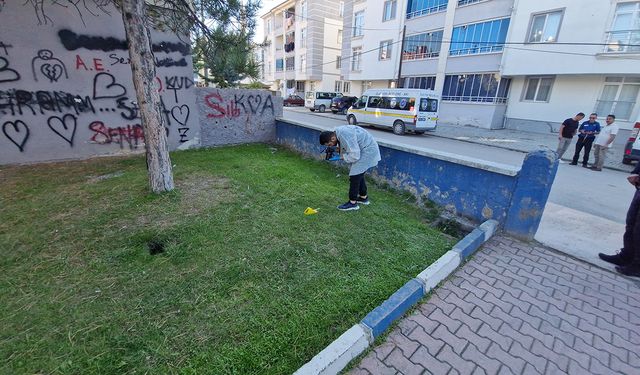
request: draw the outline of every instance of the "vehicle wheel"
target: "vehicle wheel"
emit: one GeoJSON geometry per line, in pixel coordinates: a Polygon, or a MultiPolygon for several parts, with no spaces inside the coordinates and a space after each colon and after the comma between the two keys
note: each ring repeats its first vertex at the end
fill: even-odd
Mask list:
{"type": "Polygon", "coordinates": [[[327,108],[323,105],[320,105],[319,107],[319,111],[320,113],[324,113],[326,109],[327,108]]]}
{"type": "Polygon", "coordinates": [[[332,110],[331,112],[335,115],[337,112],[338,111],[332,110]]]}
{"type": "Polygon", "coordinates": [[[354,115],[349,115],[347,118],[347,120],[348,124],[353,125],[357,125],[357,121],[354,115]]]}
{"type": "Polygon", "coordinates": [[[315,109],[310,109],[311,112],[315,112],[315,109]]]}
{"type": "Polygon", "coordinates": [[[622,163],[626,165],[628,165],[632,164],[632,160],[627,158],[623,158],[622,163]]]}
{"type": "Polygon", "coordinates": [[[404,122],[400,120],[396,120],[393,125],[393,133],[397,135],[404,135],[405,133],[405,127],[404,122]]]}

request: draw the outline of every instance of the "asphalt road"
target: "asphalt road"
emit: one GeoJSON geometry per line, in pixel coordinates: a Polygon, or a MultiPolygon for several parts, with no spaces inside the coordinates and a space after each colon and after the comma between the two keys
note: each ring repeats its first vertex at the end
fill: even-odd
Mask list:
{"type": "MultiPolygon", "coordinates": [[[[627,173],[606,169],[601,172],[596,172],[577,166],[561,164],[558,171],[540,227],[536,236],[537,240],[554,248],[603,267],[608,267],[605,263],[598,261],[597,252],[613,252],[622,246],[622,236],[627,209],[635,190],[626,180],[627,173]]],[[[377,139],[404,143],[408,146],[441,151],[475,158],[479,161],[490,161],[515,166],[521,166],[526,154],[496,147],[444,138],[430,136],[428,131],[425,135],[413,135],[397,136],[390,131],[369,129],[377,139]]],[[[346,124],[345,116],[328,113],[313,113],[303,108],[285,108],[283,118],[316,125],[330,130],[338,126],[346,124]]]]}

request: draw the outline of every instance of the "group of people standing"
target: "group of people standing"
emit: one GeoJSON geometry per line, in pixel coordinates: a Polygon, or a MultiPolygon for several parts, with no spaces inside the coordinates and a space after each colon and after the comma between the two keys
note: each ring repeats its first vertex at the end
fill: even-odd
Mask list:
{"type": "Polygon", "coordinates": [[[597,120],[598,116],[596,113],[591,113],[588,120],[580,123],[584,119],[585,114],[581,112],[572,117],[565,120],[562,124],[559,131],[559,142],[557,150],[559,163],[564,163],[562,157],[570,145],[575,135],[578,134],[578,139],[576,145],[574,154],[571,165],[577,165],[580,157],[580,153],[584,150],[582,161],[582,166],[595,171],[601,171],[605,160],[608,149],[612,147],[615,138],[619,130],[618,126],[615,122],[615,115],[611,114],[606,117],[606,123],[603,128],[597,120]],[[592,146],[594,147],[595,162],[590,168],[588,164],[592,146]]]}

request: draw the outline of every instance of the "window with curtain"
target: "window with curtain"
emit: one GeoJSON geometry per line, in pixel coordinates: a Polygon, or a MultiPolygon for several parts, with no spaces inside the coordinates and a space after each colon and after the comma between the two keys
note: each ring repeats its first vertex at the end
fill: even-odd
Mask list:
{"type": "Polygon", "coordinates": [[[606,77],[603,89],[594,111],[595,112],[605,116],[608,114],[614,114],[618,120],[629,120],[637,101],[640,90],[640,77],[606,77]]]}
{"type": "Polygon", "coordinates": [[[389,0],[384,2],[383,13],[383,21],[388,21],[396,18],[397,4],[397,0],[389,0]]]}
{"type": "Polygon", "coordinates": [[[486,74],[468,74],[446,75],[442,95],[442,100],[447,101],[489,103],[506,103],[511,81],[509,78],[499,78],[499,75],[495,73],[488,73],[486,74]]]}
{"type": "Polygon", "coordinates": [[[523,101],[544,102],[548,102],[550,97],[551,90],[554,81],[554,77],[528,77],[525,82],[524,90],[522,98],[523,101]]]}
{"type": "Polygon", "coordinates": [[[353,35],[355,37],[361,36],[363,35],[364,21],[364,11],[361,11],[354,14],[354,18],[353,35]]]}
{"type": "Polygon", "coordinates": [[[356,47],[358,48],[353,48],[352,53],[352,59],[351,70],[354,71],[360,71],[361,67],[361,58],[362,48],[360,47],[356,47]]]}
{"type": "Polygon", "coordinates": [[[640,53],[640,24],[640,2],[622,2],[617,4],[615,13],[610,30],[606,34],[606,40],[605,52],[622,53],[640,53]]]}
{"type": "Polygon", "coordinates": [[[384,41],[380,42],[379,53],[379,60],[387,60],[391,59],[392,45],[393,41],[391,40],[386,40],[388,41],[384,41]]]}
{"type": "Polygon", "coordinates": [[[530,43],[552,43],[557,41],[558,35],[563,14],[562,10],[559,11],[549,12],[548,13],[536,14],[532,16],[531,24],[527,40],[530,43]]]}
{"type": "Polygon", "coordinates": [[[502,51],[504,46],[510,21],[509,18],[505,18],[496,20],[454,27],[452,35],[452,41],[450,47],[450,56],[486,53],[497,52],[502,51]]]}
{"type": "Polygon", "coordinates": [[[407,77],[403,78],[403,88],[422,89],[428,89],[433,90],[435,87],[436,76],[416,76],[414,77],[407,77]]]}
{"type": "Polygon", "coordinates": [[[443,35],[443,30],[440,30],[432,32],[412,35],[405,38],[402,60],[413,60],[430,58],[439,56],[443,35]]]}

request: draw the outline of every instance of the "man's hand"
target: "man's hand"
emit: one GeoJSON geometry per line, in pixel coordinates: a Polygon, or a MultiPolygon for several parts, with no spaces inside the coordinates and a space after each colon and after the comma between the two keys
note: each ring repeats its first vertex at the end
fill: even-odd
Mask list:
{"type": "Polygon", "coordinates": [[[636,174],[632,174],[627,177],[628,182],[637,187],[640,182],[640,175],[636,174]]]}

